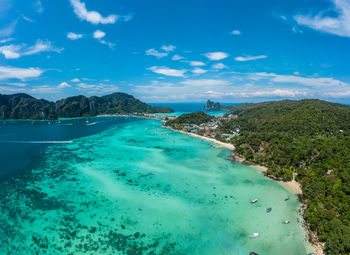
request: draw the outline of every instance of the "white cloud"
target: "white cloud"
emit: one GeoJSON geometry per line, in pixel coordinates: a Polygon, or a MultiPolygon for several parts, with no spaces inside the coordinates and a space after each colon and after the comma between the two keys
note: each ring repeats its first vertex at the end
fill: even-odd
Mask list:
{"type": "Polygon", "coordinates": [[[57,88],[62,89],[71,87],[72,86],[67,83],[67,82],[63,82],[57,86],[57,88]]]}
{"type": "Polygon", "coordinates": [[[197,68],[199,67],[195,68],[192,70],[191,71],[192,73],[197,74],[203,74],[207,72],[208,71],[201,68],[197,68]]]}
{"type": "Polygon", "coordinates": [[[123,18],[124,21],[127,21],[131,19],[131,15],[123,16],[119,16],[115,14],[111,14],[105,17],[102,16],[99,12],[95,11],[88,11],[84,2],[82,2],[79,0],[70,0],[71,5],[73,6],[74,12],[81,20],[84,20],[96,25],[99,24],[114,24],[118,19],[123,18]]]}
{"type": "Polygon", "coordinates": [[[273,90],[256,91],[252,92],[244,92],[240,94],[243,97],[294,97],[307,96],[307,92],[303,91],[288,89],[275,89],[273,90]]]}
{"type": "Polygon", "coordinates": [[[28,85],[26,83],[20,82],[5,82],[7,83],[3,83],[10,86],[22,87],[26,87],[28,85]]]}
{"type": "Polygon", "coordinates": [[[2,37],[6,37],[10,36],[14,33],[16,25],[18,20],[17,19],[11,23],[0,29],[0,38],[2,37]]]}
{"type": "Polygon", "coordinates": [[[93,84],[79,83],[77,86],[81,89],[79,90],[87,91],[87,93],[95,95],[97,94],[110,93],[116,92],[119,91],[119,88],[113,84],[105,84],[103,83],[93,84]]]}
{"type": "Polygon", "coordinates": [[[100,40],[100,43],[108,46],[109,48],[114,49],[114,48],[116,44],[114,43],[103,40],[100,40]]]}
{"type": "Polygon", "coordinates": [[[39,40],[36,41],[35,45],[27,48],[23,55],[30,55],[35,54],[41,52],[55,52],[59,53],[64,49],[62,48],[58,48],[54,47],[50,41],[44,41],[39,39],[39,40]]]}
{"type": "Polygon", "coordinates": [[[28,22],[33,23],[33,20],[30,18],[26,16],[25,16],[22,14],[21,16],[24,20],[28,22]]]}
{"type": "Polygon", "coordinates": [[[175,50],[176,48],[176,46],[172,45],[164,45],[160,48],[163,50],[167,52],[171,52],[175,50]]]}
{"type": "Polygon", "coordinates": [[[50,41],[44,41],[40,39],[36,41],[35,45],[28,47],[27,48],[25,44],[17,45],[13,45],[13,44],[2,46],[0,48],[0,54],[3,54],[6,59],[15,59],[23,56],[37,54],[35,53],[46,52],[55,52],[59,53],[64,49],[61,49],[54,47],[50,41]]]}
{"type": "Polygon", "coordinates": [[[105,37],[106,33],[100,30],[96,30],[95,32],[94,30],[93,37],[96,39],[100,39],[104,37],[105,37]]]}
{"type": "Polygon", "coordinates": [[[79,39],[83,37],[83,34],[79,34],[71,32],[70,32],[68,33],[67,34],[67,38],[72,39],[70,40],[75,40],[79,39]]]}
{"type": "Polygon", "coordinates": [[[226,80],[216,79],[199,79],[197,80],[186,80],[182,82],[181,83],[181,84],[191,86],[214,86],[227,85],[230,83],[226,80]]]}
{"type": "Polygon", "coordinates": [[[57,88],[55,87],[50,86],[46,85],[41,85],[43,86],[36,86],[28,91],[28,93],[37,94],[42,94],[53,93],[57,92],[57,88]]]}
{"type": "Polygon", "coordinates": [[[184,75],[187,70],[183,69],[172,69],[167,67],[159,66],[154,66],[149,68],[147,68],[155,73],[162,74],[167,76],[180,77],[184,77],[184,75]]]}
{"type": "Polygon", "coordinates": [[[72,82],[76,82],[74,83],[79,82],[81,81],[77,78],[75,78],[70,81],[72,82]]]}
{"type": "Polygon", "coordinates": [[[206,64],[204,62],[200,61],[191,61],[188,63],[192,66],[203,66],[206,64]]]}
{"type": "Polygon", "coordinates": [[[18,53],[22,47],[21,45],[8,45],[0,47],[0,53],[3,54],[6,59],[15,59],[20,57],[20,54],[18,53]]]}
{"type": "Polygon", "coordinates": [[[33,5],[35,9],[38,13],[43,13],[44,9],[41,1],[39,0],[38,0],[34,2],[33,5]]]}
{"type": "Polygon", "coordinates": [[[221,60],[226,58],[230,55],[224,52],[210,52],[205,54],[204,55],[209,59],[215,61],[221,60]]]}
{"type": "Polygon", "coordinates": [[[169,55],[167,54],[169,53],[161,52],[157,51],[157,50],[153,48],[148,50],[147,50],[145,54],[147,55],[156,56],[157,58],[161,58],[169,55]]]}
{"type": "Polygon", "coordinates": [[[322,77],[305,77],[293,75],[277,75],[279,74],[261,72],[253,74],[262,77],[267,77],[271,79],[271,81],[278,83],[289,83],[300,84],[305,86],[314,87],[318,88],[321,87],[331,88],[337,86],[347,86],[348,84],[339,80],[333,79],[334,78],[322,77]]]}
{"type": "Polygon", "coordinates": [[[337,13],[337,17],[331,16],[326,16],[320,13],[315,16],[307,15],[298,15],[294,16],[294,18],[300,26],[301,25],[306,26],[315,30],[340,36],[346,37],[350,37],[350,0],[331,0],[334,6],[334,11],[337,13]]]}
{"type": "Polygon", "coordinates": [[[106,33],[100,30],[96,30],[93,34],[93,37],[98,40],[101,44],[107,45],[109,48],[114,49],[115,45],[114,43],[106,41],[107,40],[102,40],[102,38],[104,38],[106,34],[106,33]]]}
{"type": "Polygon", "coordinates": [[[240,56],[235,58],[236,61],[244,62],[247,61],[251,61],[261,59],[267,58],[267,56],[265,55],[260,55],[258,56],[245,56],[247,57],[240,56]]]}
{"type": "Polygon", "coordinates": [[[42,69],[38,68],[32,68],[34,67],[26,68],[21,68],[6,66],[0,66],[0,80],[17,79],[24,80],[28,78],[34,78],[38,77],[44,72],[42,69]]]}
{"type": "Polygon", "coordinates": [[[172,59],[173,60],[175,61],[180,60],[185,58],[177,54],[173,56],[172,59]]]}
{"type": "Polygon", "coordinates": [[[240,35],[241,33],[242,32],[238,30],[234,30],[230,32],[230,34],[235,35],[240,35]]]}
{"type": "Polygon", "coordinates": [[[0,40],[0,42],[1,44],[9,42],[14,40],[14,38],[8,38],[0,40]]]}
{"type": "Polygon", "coordinates": [[[221,63],[218,63],[211,66],[213,69],[219,69],[217,70],[222,69],[228,68],[225,64],[221,63]]]}

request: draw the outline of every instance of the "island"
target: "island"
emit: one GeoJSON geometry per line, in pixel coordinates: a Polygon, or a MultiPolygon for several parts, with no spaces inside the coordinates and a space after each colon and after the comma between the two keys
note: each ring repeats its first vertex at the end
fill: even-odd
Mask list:
{"type": "Polygon", "coordinates": [[[217,111],[221,110],[221,107],[219,102],[214,102],[210,100],[208,100],[205,105],[205,107],[204,105],[205,110],[210,111],[217,111]]]}
{"type": "Polygon", "coordinates": [[[267,168],[266,175],[276,180],[285,181],[295,180],[301,185],[302,193],[299,197],[304,204],[302,212],[313,243],[320,245],[326,254],[350,254],[350,106],[315,99],[298,100],[288,100],[238,105],[232,108],[231,112],[219,117],[213,117],[201,112],[180,116],[163,124],[167,127],[185,132],[211,138],[234,145],[235,149],[235,158],[253,164],[257,164],[267,168]]]}
{"type": "Polygon", "coordinates": [[[153,107],[125,93],[118,92],[100,97],[96,96],[87,97],[82,95],[65,98],[56,102],[52,102],[42,99],[37,99],[27,94],[21,93],[10,95],[4,95],[0,94],[0,119],[25,119],[48,120],[52,120],[60,118],[81,117],[88,117],[100,115],[125,114],[132,115],[140,115],[150,113],[169,113],[174,111],[167,107],[153,107]]]}

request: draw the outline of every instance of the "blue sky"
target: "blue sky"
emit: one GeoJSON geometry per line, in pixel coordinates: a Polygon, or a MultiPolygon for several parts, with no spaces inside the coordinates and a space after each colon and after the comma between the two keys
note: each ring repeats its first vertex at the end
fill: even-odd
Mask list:
{"type": "Polygon", "coordinates": [[[300,0],[296,1],[262,0],[241,1],[231,0],[176,0],[35,0],[0,0],[0,94],[10,94],[20,92],[28,93],[36,97],[54,100],[73,95],[103,95],[118,91],[128,93],[147,102],[202,102],[209,98],[223,102],[252,102],[283,99],[318,98],[339,102],[350,102],[350,0],[300,0]]]}

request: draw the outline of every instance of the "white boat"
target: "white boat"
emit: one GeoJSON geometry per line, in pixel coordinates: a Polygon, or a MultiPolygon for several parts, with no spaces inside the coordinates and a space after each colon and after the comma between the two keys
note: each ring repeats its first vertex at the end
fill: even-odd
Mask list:
{"type": "Polygon", "coordinates": [[[289,224],[291,222],[288,220],[284,220],[286,221],[282,221],[282,224],[289,224]]]}
{"type": "Polygon", "coordinates": [[[250,203],[254,203],[258,202],[258,199],[254,199],[250,201],[250,203]]]}
{"type": "Polygon", "coordinates": [[[259,237],[259,233],[253,233],[249,235],[251,239],[252,238],[256,238],[259,237]]]}

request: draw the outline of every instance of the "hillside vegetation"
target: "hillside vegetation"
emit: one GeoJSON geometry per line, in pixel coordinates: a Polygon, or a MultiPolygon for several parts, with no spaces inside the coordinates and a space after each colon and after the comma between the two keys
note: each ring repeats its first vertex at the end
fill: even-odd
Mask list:
{"type": "Polygon", "coordinates": [[[213,119],[213,117],[208,115],[208,114],[199,111],[199,112],[184,114],[181,115],[175,119],[170,121],[166,122],[166,125],[170,126],[173,125],[179,125],[192,124],[199,125],[199,124],[208,122],[213,119]]]}
{"type": "Polygon", "coordinates": [[[312,230],[317,231],[320,241],[326,241],[325,254],[350,254],[350,107],[345,105],[337,104],[319,100],[306,100],[294,101],[286,100],[284,101],[242,105],[233,109],[232,113],[235,118],[221,123],[220,129],[226,132],[235,128],[239,128],[241,134],[233,140],[237,154],[242,156],[248,160],[268,167],[268,173],[284,180],[291,180],[295,172],[295,179],[302,184],[303,198],[307,203],[307,208],[305,212],[305,218],[312,230]]]}
{"type": "Polygon", "coordinates": [[[78,96],[71,97],[57,101],[56,103],[41,99],[37,99],[29,95],[20,93],[21,94],[7,95],[0,95],[0,119],[52,119],[72,117],[84,117],[108,114],[119,114],[142,113],[156,113],[173,112],[169,107],[153,107],[137,99],[130,95],[123,93],[115,93],[101,97],[93,96],[92,97],[78,96]]]}

